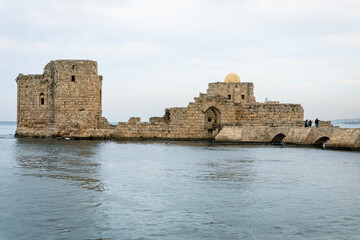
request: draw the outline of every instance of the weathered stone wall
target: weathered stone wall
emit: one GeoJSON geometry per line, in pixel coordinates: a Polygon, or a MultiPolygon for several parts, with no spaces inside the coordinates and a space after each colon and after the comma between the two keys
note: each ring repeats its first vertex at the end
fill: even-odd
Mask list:
{"type": "Polygon", "coordinates": [[[16,80],[18,85],[18,98],[17,121],[18,127],[35,127],[42,126],[47,127],[70,128],[79,128],[83,129],[90,128],[98,128],[100,118],[102,113],[101,104],[102,77],[97,74],[97,64],[95,61],[83,60],[59,60],[52,61],[45,66],[43,74],[35,75],[24,75],[20,74],[16,80]]]}
{"type": "Polygon", "coordinates": [[[304,111],[300,104],[281,104],[275,101],[260,103],[255,101],[253,83],[240,83],[240,79],[233,74],[233,81],[210,83],[206,93],[201,93],[186,107],[166,108],[163,116],[150,118],[149,122],[141,122],[139,117],[131,117],[128,122],[120,122],[116,126],[112,125],[102,115],[101,102],[102,76],[98,75],[96,62],[87,60],[57,60],[49,63],[45,66],[43,74],[31,75],[19,74],[16,80],[18,85],[18,97],[17,136],[24,136],[90,138],[123,139],[151,139],[155,138],[166,139],[215,139],[219,141],[242,142],[279,142],[295,144],[318,145],[325,143],[329,146],[357,149],[360,143],[359,130],[345,130],[333,127],[329,121],[320,121],[320,127],[305,128],[303,119],[304,111]]]}
{"type": "Polygon", "coordinates": [[[242,83],[231,83],[221,82],[217,82],[215,83],[209,83],[208,88],[206,92],[206,96],[211,98],[212,97],[223,97],[226,99],[230,100],[231,102],[239,104],[253,103],[257,102],[255,100],[254,93],[253,91],[254,87],[253,83],[246,82],[242,83]]]}
{"type": "Polygon", "coordinates": [[[115,125],[111,125],[108,120],[104,117],[101,117],[99,120],[98,124],[98,128],[96,129],[115,129],[116,126],[115,125]]]}
{"type": "Polygon", "coordinates": [[[346,129],[336,128],[333,130],[333,134],[328,138],[330,138],[328,142],[327,144],[326,142],[326,147],[341,148],[357,149],[360,150],[360,129],[346,129]]]}
{"type": "Polygon", "coordinates": [[[303,125],[303,110],[300,104],[258,103],[255,102],[252,83],[228,82],[218,82],[214,83],[210,83],[206,93],[200,93],[199,96],[194,98],[194,102],[190,102],[187,107],[165,109],[165,114],[161,117],[154,117],[150,118],[148,123],[144,122],[140,122],[140,118],[130,118],[127,123],[119,123],[116,128],[118,132],[114,133],[117,137],[146,138],[167,138],[186,139],[213,138],[223,126],[234,126],[238,125],[251,126],[269,126],[270,123],[276,126],[294,126],[303,125]]]}
{"type": "Polygon", "coordinates": [[[321,121],[320,119],[319,124],[319,128],[327,128],[332,127],[331,121],[321,121]]]}
{"type": "MultiPolygon", "coordinates": [[[[208,138],[214,137],[222,126],[243,125],[251,126],[255,125],[266,126],[270,124],[287,126],[294,125],[303,118],[303,110],[301,106],[296,104],[264,104],[256,103],[253,91],[253,83],[241,83],[237,75],[233,73],[234,81],[210,83],[206,93],[201,93],[186,107],[166,109],[163,117],[151,117],[148,123],[141,123],[139,118],[131,118],[129,122],[120,124],[116,127],[118,136],[145,137],[194,138],[208,138]]],[[[86,60],[57,60],[46,64],[43,75],[30,75],[26,76],[20,75],[17,80],[18,84],[18,117],[19,127],[26,127],[43,126],[62,129],[111,129],[112,127],[101,115],[101,99],[102,77],[97,74],[97,62],[86,60]]]]}
{"type": "Polygon", "coordinates": [[[237,120],[240,126],[297,126],[301,127],[303,124],[303,119],[304,113],[303,109],[300,104],[284,104],[262,103],[254,103],[250,104],[247,104],[239,109],[241,110],[237,112],[237,120]]]}
{"type": "Polygon", "coordinates": [[[42,75],[26,75],[21,74],[16,78],[17,86],[17,127],[31,127],[42,126],[51,124],[52,120],[51,118],[52,116],[50,96],[51,94],[51,82],[48,76],[42,75]]]}
{"type": "Polygon", "coordinates": [[[164,116],[159,119],[163,121],[154,122],[156,121],[145,122],[141,122],[140,118],[134,117],[130,118],[128,122],[119,122],[116,127],[114,132],[112,132],[112,137],[120,139],[124,138],[145,139],[153,138],[186,139],[211,139],[212,137],[211,133],[202,127],[203,128],[199,128],[191,127],[195,125],[186,125],[182,122],[178,122],[182,117],[186,116],[184,113],[185,108],[176,108],[172,109],[169,109],[173,114],[176,113],[176,117],[181,117],[179,118],[174,118],[172,124],[164,122],[164,116]]]}
{"type": "Polygon", "coordinates": [[[190,102],[187,107],[165,109],[165,114],[161,117],[151,117],[148,122],[141,122],[139,118],[134,117],[130,118],[128,122],[119,123],[116,127],[116,131],[112,133],[115,138],[161,138],[184,139],[210,139],[215,137],[222,127],[227,126],[243,125],[250,126],[269,126],[270,123],[274,126],[292,126],[303,125],[303,110],[300,104],[256,103],[253,93],[253,83],[210,83],[206,94],[200,92],[199,96],[194,98],[195,102],[190,102]]]}
{"type": "Polygon", "coordinates": [[[326,128],[319,128],[311,127],[313,128],[297,127],[249,127],[227,126],[222,129],[215,139],[216,141],[221,142],[246,143],[280,143],[302,145],[306,145],[325,146],[325,148],[345,148],[357,150],[360,150],[360,129],[356,129],[326,128]]]}
{"type": "Polygon", "coordinates": [[[53,77],[54,85],[54,119],[57,127],[91,128],[98,128],[98,122],[102,112],[101,107],[101,100],[102,78],[98,75],[96,62],[87,60],[59,60],[57,61],[53,61],[46,65],[43,73],[48,73],[53,77]]]}
{"type": "MultiPolygon", "coordinates": [[[[214,139],[219,142],[244,143],[279,143],[314,146],[325,146],[325,148],[339,148],[344,149],[360,150],[360,129],[323,128],[287,127],[272,127],[258,126],[254,127],[226,126],[220,132],[214,139]]],[[[131,124],[127,123],[118,123],[115,129],[70,129],[48,128],[39,127],[31,128],[18,128],[22,136],[39,137],[59,137],[82,138],[111,139],[115,139],[119,140],[126,139],[156,139],[154,138],[167,139],[191,140],[200,139],[213,139],[213,136],[205,135],[205,132],[196,134],[197,130],[193,136],[188,132],[182,133],[179,128],[175,129],[168,128],[168,125],[164,124],[138,123],[131,124]],[[200,136],[209,136],[207,138],[200,136]]]]}
{"type": "Polygon", "coordinates": [[[170,109],[170,124],[174,124],[195,129],[208,129],[211,124],[215,122],[217,126],[236,126],[240,125],[245,126],[269,126],[270,124],[274,126],[302,126],[304,111],[300,104],[260,103],[256,103],[253,91],[253,83],[232,83],[218,82],[216,83],[210,83],[206,93],[200,93],[199,96],[194,98],[195,101],[190,103],[186,108],[176,108],[170,109]],[[212,112],[208,110],[213,110],[212,112]]]}

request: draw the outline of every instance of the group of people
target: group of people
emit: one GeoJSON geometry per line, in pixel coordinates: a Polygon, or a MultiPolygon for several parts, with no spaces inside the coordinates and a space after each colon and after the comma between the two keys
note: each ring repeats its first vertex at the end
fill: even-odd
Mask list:
{"type": "MultiPolygon", "coordinates": [[[[310,120],[306,119],[305,123],[305,127],[312,127],[312,123],[313,123],[311,119],[310,120]]],[[[315,123],[316,128],[320,127],[319,126],[319,122],[318,118],[316,118],[315,123]]]]}

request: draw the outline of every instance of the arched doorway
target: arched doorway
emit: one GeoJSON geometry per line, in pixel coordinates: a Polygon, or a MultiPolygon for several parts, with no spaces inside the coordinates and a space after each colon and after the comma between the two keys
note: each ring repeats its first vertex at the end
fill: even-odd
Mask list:
{"type": "Polygon", "coordinates": [[[219,110],[217,108],[213,107],[209,107],[205,112],[205,118],[206,126],[208,130],[214,129],[218,129],[221,128],[221,114],[219,110]]]}

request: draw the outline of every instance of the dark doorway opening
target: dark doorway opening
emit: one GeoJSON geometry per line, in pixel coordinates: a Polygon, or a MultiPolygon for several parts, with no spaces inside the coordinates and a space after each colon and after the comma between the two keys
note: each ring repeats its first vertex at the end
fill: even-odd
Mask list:
{"type": "Polygon", "coordinates": [[[40,100],[40,105],[44,105],[45,103],[45,95],[42,93],[41,92],[39,96],[40,100]]]}
{"type": "Polygon", "coordinates": [[[221,128],[221,115],[220,111],[217,108],[213,107],[209,107],[205,112],[205,120],[207,124],[207,129],[210,130],[217,129],[221,128]]]}

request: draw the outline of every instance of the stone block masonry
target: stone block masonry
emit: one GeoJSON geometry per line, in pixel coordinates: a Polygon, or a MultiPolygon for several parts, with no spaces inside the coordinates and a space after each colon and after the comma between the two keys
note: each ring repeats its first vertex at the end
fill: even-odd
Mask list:
{"type": "MultiPolygon", "coordinates": [[[[109,139],[149,139],[210,140],[250,142],[271,142],[288,141],[293,142],[298,140],[290,140],[299,136],[300,142],[307,144],[311,142],[311,132],[316,137],[317,130],[311,130],[304,127],[304,110],[300,104],[282,104],[276,101],[262,103],[256,101],[254,94],[254,84],[250,82],[240,82],[239,76],[234,73],[228,74],[223,82],[209,83],[206,93],[201,93],[185,107],[166,108],[163,116],[150,118],[148,122],[143,122],[137,117],[131,117],[128,122],[120,122],[116,125],[111,125],[102,114],[102,76],[98,75],[97,62],[89,60],[55,60],[46,65],[42,74],[25,75],[21,74],[16,78],[17,86],[17,125],[16,136],[21,137],[25,136],[38,137],[57,137],[109,139]],[[273,132],[284,128],[288,129],[279,135],[272,136],[273,132]]],[[[320,121],[320,135],[323,131],[334,132],[330,122],[320,121]]],[[[352,139],[358,137],[357,132],[352,132],[345,135],[352,139]]],[[[328,141],[330,134],[324,134],[325,137],[313,144],[318,144],[324,140],[328,141]]],[[[331,138],[328,144],[336,146],[331,138]]],[[[342,146],[356,146],[356,140],[353,145],[342,144],[342,146]]],[[[336,140],[336,135],[331,135],[336,140]]]]}
{"type": "Polygon", "coordinates": [[[219,142],[244,143],[280,143],[296,145],[319,146],[327,148],[360,150],[360,129],[344,129],[332,127],[333,128],[317,128],[313,127],[309,128],[301,127],[237,127],[231,126],[229,127],[224,127],[220,133],[216,136],[215,140],[219,142]]]}
{"type": "Polygon", "coordinates": [[[18,104],[17,109],[17,128],[30,128],[39,127],[64,129],[69,128],[85,129],[90,128],[98,128],[99,120],[102,114],[101,101],[102,77],[97,74],[97,64],[95,61],[83,60],[59,60],[52,61],[45,66],[43,74],[35,75],[27,75],[19,74],[16,80],[18,89],[17,100],[18,104]]]}

